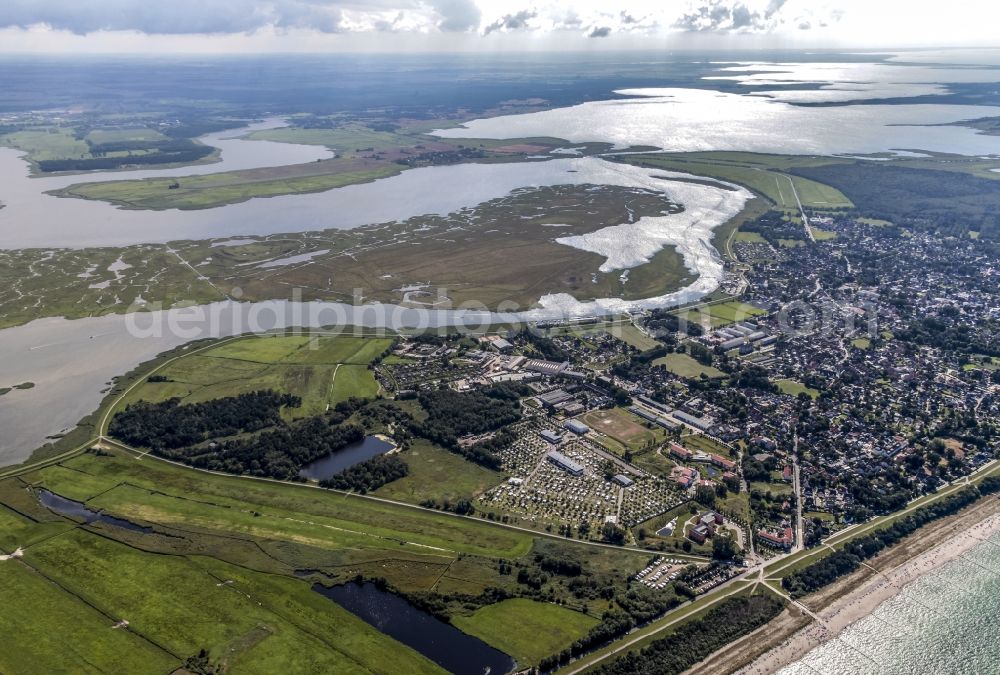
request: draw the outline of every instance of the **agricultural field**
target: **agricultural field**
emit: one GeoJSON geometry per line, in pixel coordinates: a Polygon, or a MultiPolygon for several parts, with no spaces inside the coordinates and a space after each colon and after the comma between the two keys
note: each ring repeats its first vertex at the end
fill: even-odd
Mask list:
{"type": "Polygon", "coordinates": [[[266,389],[297,395],[303,399],[301,407],[284,409],[289,420],[323,413],[327,408],[351,397],[370,398],[378,394],[378,385],[368,364],[392,345],[391,338],[370,338],[341,335],[322,336],[300,335],[266,335],[241,338],[179,359],[159,371],[157,381],[148,381],[135,388],[123,401],[123,405],[140,400],[157,402],[177,397],[184,403],[193,403],[266,389]]]}
{"type": "Polygon", "coordinates": [[[493,646],[513,656],[523,665],[535,665],[542,659],[567,647],[580,635],[585,633],[598,623],[597,618],[552,604],[526,599],[509,599],[477,610],[469,616],[456,615],[451,621],[454,625],[469,634],[477,636],[493,646]]]}
{"type": "Polygon", "coordinates": [[[406,135],[383,131],[376,131],[363,125],[350,123],[330,129],[286,127],[251,132],[246,138],[253,140],[263,140],[295,144],[322,145],[330,148],[342,155],[355,154],[362,149],[385,150],[395,148],[412,146],[424,140],[440,140],[433,137],[406,135]]]}
{"type": "Polygon", "coordinates": [[[687,354],[677,353],[670,353],[653,361],[653,365],[662,365],[669,371],[681,377],[693,379],[699,378],[703,375],[708,378],[720,378],[725,376],[725,373],[713,367],[702,364],[687,354]]]}
{"type": "Polygon", "coordinates": [[[0,663],[14,672],[42,673],[76,669],[83,662],[99,670],[150,673],[171,671],[205,648],[211,660],[236,673],[268,673],[279,662],[296,671],[365,672],[387,668],[390,649],[393,663],[420,673],[441,673],[437,667],[311,591],[307,582],[257,572],[199,555],[157,555],[86,529],[77,529],[26,547],[22,559],[0,566],[0,592],[7,607],[29,607],[40,602],[53,611],[40,612],[35,620],[23,621],[30,611],[18,613],[17,631],[30,630],[33,645],[51,643],[52,649],[4,649],[0,663]]]}

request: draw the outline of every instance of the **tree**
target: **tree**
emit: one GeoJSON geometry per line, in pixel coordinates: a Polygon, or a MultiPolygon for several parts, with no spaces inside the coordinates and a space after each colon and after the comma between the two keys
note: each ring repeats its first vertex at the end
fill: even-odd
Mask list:
{"type": "Polygon", "coordinates": [[[606,522],[602,527],[602,539],[607,542],[617,545],[623,545],[625,540],[625,534],[624,530],[614,523],[610,522],[606,522]]]}
{"type": "Polygon", "coordinates": [[[720,560],[731,560],[737,557],[740,552],[733,539],[725,536],[715,536],[713,539],[713,558],[720,560]]]}
{"type": "Polygon", "coordinates": [[[696,490],[695,497],[695,501],[708,508],[714,508],[716,497],[716,491],[712,486],[706,485],[699,485],[696,490]]]}

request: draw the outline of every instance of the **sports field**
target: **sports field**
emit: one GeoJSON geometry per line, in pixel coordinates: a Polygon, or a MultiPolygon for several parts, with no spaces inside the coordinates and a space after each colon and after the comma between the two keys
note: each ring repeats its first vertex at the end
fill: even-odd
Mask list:
{"type": "Polygon", "coordinates": [[[663,434],[661,429],[652,430],[643,425],[640,419],[623,409],[619,408],[592,411],[582,416],[581,420],[592,429],[608,436],[617,441],[630,450],[637,450],[659,438],[663,434]]]}

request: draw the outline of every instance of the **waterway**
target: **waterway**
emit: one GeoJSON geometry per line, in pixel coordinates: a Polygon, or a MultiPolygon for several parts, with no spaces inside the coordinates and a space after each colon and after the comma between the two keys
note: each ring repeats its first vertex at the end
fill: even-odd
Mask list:
{"type": "Polygon", "coordinates": [[[68,499],[44,489],[38,490],[39,502],[48,509],[60,515],[83,520],[88,524],[98,522],[129,530],[146,534],[154,532],[151,527],[142,526],[123,519],[107,515],[89,508],[84,503],[68,499]]]}
{"type": "Polygon", "coordinates": [[[514,660],[502,652],[413,606],[402,598],[379,588],[370,581],[362,584],[350,583],[329,588],[316,584],[313,589],[362,619],[383,633],[408,646],[455,675],[501,675],[510,671],[516,666],[514,660]]]}
{"type": "Polygon", "coordinates": [[[322,458],[316,460],[306,465],[300,470],[299,475],[304,478],[320,481],[328,479],[356,465],[392,450],[394,445],[389,442],[374,436],[367,436],[362,440],[351,444],[322,458]]]}

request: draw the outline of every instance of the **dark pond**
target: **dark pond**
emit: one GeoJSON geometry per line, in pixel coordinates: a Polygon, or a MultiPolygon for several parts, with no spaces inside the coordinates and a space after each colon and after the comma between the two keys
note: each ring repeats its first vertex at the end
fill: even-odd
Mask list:
{"type": "Polygon", "coordinates": [[[153,528],[138,525],[129,521],[104,514],[90,509],[83,503],[67,499],[44,489],[38,491],[40,503],[47,508],[61,515],[82,519],[87,523],[99,522],[126,529],[147,534],[153,532],[153,528]]]}
{"type": "Polygon", "coordinates": [[[355,465],[387,452],[394,448],[393,444],[373,436],[368,436],[339,450],[305,465],[298,473],[304,478],[316,480],[325,480],[355,465]]]}
{"type": "Polygon", "coordinates": [[[367,582],[362,584],[350,583],[329,588],[316,584],[312,588],[389,636],[410,647],[455,675],[501,675],[512,670],[516,665],[513,659],[502,652],[413,606],[402,598],[379,588],[373,583],[367,582]]]}

